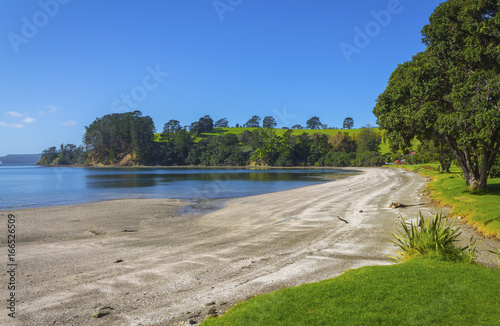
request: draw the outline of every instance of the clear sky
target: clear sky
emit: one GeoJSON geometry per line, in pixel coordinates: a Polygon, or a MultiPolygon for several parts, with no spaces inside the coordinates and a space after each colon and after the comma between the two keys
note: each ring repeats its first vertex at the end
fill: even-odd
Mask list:
{"type": "Polygon", "coordinates": [[[372,111],[377,97],[385,88],[388,78],[397,65],[411,59],[412,55],[424,49],[420,32],[436,6],[443,1],[433,0],[187,0],[107,0],[51,0],[29,1],[0,0],[0,155],[28,153],[39,153],[46,148],[63,143],[80,144],[86,127],[96,118],[107,114],[137,110],[152,117],[159,132],[168,120],[177,119],[185,126],[208,114],[215,120],[226,117],[231,126],[244,123],[254,115],[275,117],[279,127],[305,123],[313,115],[330,127],[341,127],[345,117],[353,117],[355,128],[377,123],[372,111]]]}

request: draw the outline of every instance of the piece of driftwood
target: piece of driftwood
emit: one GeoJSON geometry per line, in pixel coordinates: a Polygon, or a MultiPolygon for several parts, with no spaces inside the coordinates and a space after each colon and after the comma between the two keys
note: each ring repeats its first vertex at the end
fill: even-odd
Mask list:
{"type": "Polygon", "coordinates": [[[402,204],[402,203],[397,202],[393,202],[388,206],[391,208],[403,208],[407,206],[407,205],[402,204]]]}
{"type": "Polygon", "coordinates": [[[338,219],[346,223],[348,223],[348,221],[338,216],[336,216],[338,219]]]}

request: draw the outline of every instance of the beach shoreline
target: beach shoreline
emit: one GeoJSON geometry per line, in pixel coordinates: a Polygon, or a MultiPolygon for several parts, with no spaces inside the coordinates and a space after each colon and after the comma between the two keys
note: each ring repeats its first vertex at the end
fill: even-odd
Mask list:
{"type": "MultiPolygon", "coordinates": [[[[232,305],[249,297],[292,286],[318,281],[336,276],[347,270],[367,265],[389,264],[387,257],[395,248],[389,241],[388,231],[394,231],[398,224],[400,214],[409,219],[416,216],[418,210],[430,215],[437,210],[422,193],[427,180],[422,176],[402,170],[386,168],[355,168],[362,173],[334,181],[280,192],[228,200],[211,211],[190,211],[180,214],[191,202],[169,199],[128,199],[69,206],[22,209],[2,212],[16,216],[19,287],[16,322],[33,324],[112,325],[174,325],[191,320],[198,322],[206,318],[209,312],[223,313],[232,305]],[[91,314],[103,307],[111,307],[109,315],[96,319],[91,314]],[[388,208],[391,202],[403,202],[407,207],[399,209],[388,208]]],[[[1,282],[6,285],[8,275],[3,274],[1,282]]],[[[6,230],[2,230],[2,238],[6,238],[6,230]]],[[[7,251],[4,243],[1,250],[7,251]]],[[[8,318],[5,313],[0,319],[8,318]]]]}

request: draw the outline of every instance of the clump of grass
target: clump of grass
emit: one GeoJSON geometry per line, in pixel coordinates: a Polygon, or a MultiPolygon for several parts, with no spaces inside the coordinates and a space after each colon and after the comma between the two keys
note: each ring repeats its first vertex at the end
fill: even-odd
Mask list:
{"type": "Polygon", "coordinates": [[[420,212],[417,214],[417,221],[408,223],[401,217],[402,230],[398,230],[399,235],[391,232],[394,238],[391,242],[397,245],[401,251],[397,251],[398,256],[388,256],[393,260],[397,262],[403,262],[419,256],[431,256],[442,260],[474,262],[474,256],[476,252],[476,240],[471,238],[468,246],[461,248],[456,243],[458,238],[461,233],[459,228],[453,228],[453,224],[447,225],[442,219],[442,213],[437,213],[433,218],[425,220],[420,212]]]}
{"type": "Polygon", "coordinates": [[[500,249],[497,248],[497,249],[493,251],[488,251],[491,253],[497,255],[497,256],[493,261],[493,263],[498,262],[498,267],[500,267],[500,249]]]}

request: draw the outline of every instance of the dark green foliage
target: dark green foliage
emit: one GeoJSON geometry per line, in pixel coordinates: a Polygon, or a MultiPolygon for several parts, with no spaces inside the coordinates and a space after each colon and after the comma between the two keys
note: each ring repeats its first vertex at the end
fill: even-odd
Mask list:
{"type": "MultiPolygon", "coordinates": [[[[221,166],[242,166],[251,164],[274,166],[376,166],[383,162],[377,151],[381,136],[371,129],[363,130],[355,139],[346,132],[333,135],[329,138],[326,134],[320,133],[293,135],[293,130],[288,129],[280,137],[273,127],[276,123],[272,117],[265,117],[265,128],[246,130],[239,134],[230,133],[225,135],[209,134],[201,131],[213,131],[213,121],[208,115],[193,123],[190,132],[183,128],[177,120],[170,120],[164,125],[161,135],[154,141],[154,125],[150,116],[143,117],[140,111],[108,115],[96,119],[86,130],[84,141],[87,151],[72,145],[61,146],[59,151],[54,146],[44,151],[40,164],[98,164],[183,166],[188,165],[221,166]]],[[[259,117],[255,116],[250,120],[259,121],[259,117]]]]}
{"type": "Polygon", "coordinates": [[[277,124],[275,120],[274,117],[270,116],[265,116],[263,120],[263,128],[274,128],[278,125],[277,124]]]}
{"type": "Polygon", "coordinates": [[[379,166],[383,165],[385,161],[383,156],[381,156],[379,152],[375,151],[363,151],[361,152],[357,152],[356,155],[356,159],[354,165],[357,166],[379,166]]]}
{"type": "Polygon", "coordinates": [[[197,136],[202,133],[208,133],[212,131],[214,127],[214,123],[212,118],[208,115],[205,115],[205,116],[201,118],[196,122],[191,123],[190,132],[195,136],[197,136]]]}
{"type": "Polygon", "coordinates": [[[229,127],[229,123],[227,119],[225,118],[221,118],[223,119],[219,119],[216,123],[215,121],[215,128],[228,127],[229,127]]]}
{"type": "Polygon", "coordinates": [[[354,125],[354,121],[351,117],[347,117],[347,119],[346,117],[343,123],[343,128],[346,129],[352,129],[354,125]]]}
{"type": "Polygon", "coordinates": [[[306,129],[317,129],[321,128],[322,125],[320,121],[319,117],[315,116],[312,116],[306,123],[306,129]]]}
{"type": "Polygon", "coordinates": [[[323,160],[324,166],[336,166],[343,167],[356,166],[356,153],[354,152],[341,152],[332,150],[326,154],[323,160]]]}
{"type": "Polygon", "coordinates": [[[191,165],[220,166],[238,166],[245,165],[248,158],[248,153],[245,153],[243,149],[238,145],[239,141],[237,136],[233,134],[230,134],[217,137],[209,137],[201,140],[195,145],[191,147],[186,162],[191,165]]]}
{"type": "Polygon", "coordinates": [[[496,178],[500,177],[500,156],[499,154],[496,158],[496,159],[490,170],[490,178],[496,178]]]}
{"type": "Polygon", "coordinates": [[[356,139],[356,155],[355,166],[379,166],[384,164],[384,157],[381,156],[378,150],[381,142],[381,136],[374,131],[373,129],[369,128],[362,128],[360,133],[356,139]]]}
{"type": "Polygon", "coordinates": [[[210,165],[214,166],[227,165],[246,165],[250,163],[271,166],[377,166],[383,164],[383,159],[376,150],[380,137],[371,128],[364,131],[354,140],[346,133],[340,133],[331,137],[321,133],[309,134],[303,133],[297,136],[292,135],[293,131],[289,129],[281,136],[277,136],[275,128],[260,128],[252,131],[246,130],[238,135],[230,134],[218,136],[205,136],[196,143],[185,143],[190,147],[189,152],[185,160],[180,157],[177,150],[168,142],[162,142],[158,150],[157,157],[162,158],[156,164],[167,165],[210,165]]]}
{"type": "Polygon", "coordinates": [[[259,116],[255,115],[252,118],[247,121],[244,125],[244,127],[251,128],[255,128],[260,127],[260,123],[261,119],[259,116]]]}
{"type": "Polygon", "coordinates": [[[252,161],[256,161],[260,164],[273,166],[279,156],[279,152],[278,150],[280,138],[276,136],[275,129],[263,128],[265,129],[259,129],[252,132],[253,138],[252,144],[254,151],[250,158],[252,161]]]}
{"type": "Polygon", "coordinates": [[[155,128],[152,119],[148,116],[143,117],[141,111],[135,111],[120,114],[116,113],[97,118],[86,130],[83,141],[88,151],[88,159],[92,162],[98,163],[111,164],[129,154],[132,155],[134,161],[138,164],[150,164],[154,159],[154,134],[155,128]]]}
{"type": "Polygon", "coordinates": [[[56,147],[54,146],[47,149],[43,150],[41,159],[39,160],[38,164],[41,165],[48,165],[52,164],[55,159],[57,158],[59,153],[58,152],[56,147]]]}
{"type": "Polygon", "coordinates": [[[185,165],[192,147],[193,147],[194,143],[191,133],[181,128],[172,133],[168,133],[164,138],[163,133],[161,137],[162,142],[156,143],[155,150],[155,158],[154,163],[159,165],[168,166],[185,165]]]}
{"type": "Polygon", "coordinates": [[[56,149],[56,147],[51,147],[47,149],[42,152],[42,156],[37,164],[38,165],[83,165],[87,158],[87,153],[82,146],[77,147],[76,145],[70,144],[61,144],[59,150],[56,149]]]}
{"type": "Polygon", "coordinates": [[[442,172],[449,172],[451,164],[455,158],[454,154],[451,150],[447,143],[441,138],[437,137],[433,139],[424,140],[419,144],[416,152],[414,156],[406,160],[406,163],[411,164],[418,164],[434,162],[438,161],[440,164],[442,172]]]}
{"type": "Polygon", "coordinates": [[[340,152],[348,153],[351,152],[356,152],[357,149],[357,145],[355,140],[351,138],[347,132],[343,133],[339,131],[338,133],[331,136],[328,141],[332,146],[335,151],[340,152]]]}
{"type": "Polygon", "coordinates": [[[331,147],[332,146],[328,143],[328,139],[327,135],[320,133],[315,133],[310,136],[311,139],[310,152],[307,162],[310,166],[318,165],[322,165],[320,160],[324,155],[330,151],[331,147]]]}
{"type": "Polygon", "coordinates": [[[161,140],[164,141],[168,141],[172,140],[176,132],[180,130],[182,128],[179,121],[178,120],[174,120],[172,119],[164,125],[163,131],[161,135],[161,140]]]}

